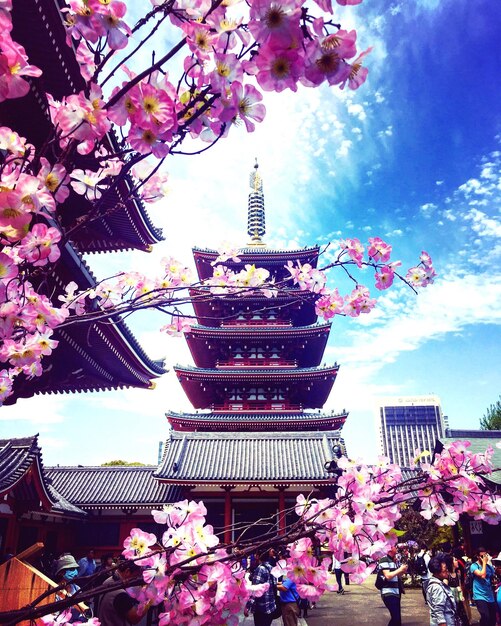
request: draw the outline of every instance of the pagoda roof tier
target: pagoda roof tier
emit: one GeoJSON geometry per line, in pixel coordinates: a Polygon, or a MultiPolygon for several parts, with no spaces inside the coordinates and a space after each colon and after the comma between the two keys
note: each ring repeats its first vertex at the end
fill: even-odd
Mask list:
{"type": "Polygon", "coordinates": [[[154,476],[162,482],[178,484],[218,484],[225,485],[270,483],[274,485],[285,485],[310,483],[314,485],[333,482],[324,465],[334,457],[332,448],[340,442],[340,433],[325,433],[312,431],[279,433],[275,432],[183,433],[172,431],[165,445],[164,457],[154,476]]]}
{"type": "Polygon", "coordinates": [[[21,513],[31,510],[42,511],[53,514],[61,514],[83,516],[85,512],[72,504],[52,486],[43,465],[41,449],[38,444],[38,435],[30,437],[6,439],[0,439],[0,497],[12,495],[18,508],[16,512],[21,513]]]}
{"type": "Polygon", "coordinates": [[[229,385],[242,389],[252,389],[258,387],[263,387],[284,391],[291,406],[295,405],[301,408],[321,408],[326,403],[340,366],[336,365],[312,368],[284,369],[273,368],[235,369],[205,369],[186,366],[175,366],[174,369],[185,393],[194,407],[198,409],[204,409],[219,406],[224,406],[228,395],[227,389],[229,385]]]}
{"type": "Polygon", "coordinates": [[[99,509],[146,508],[153,506],[158,506],[181,499],[181,490],[175,486],[170,486],[158,483],[153,477],[156,466],[104,466],[97,467],[87,466],[81,467],[66,466],[47,468],[47,476],[60,493],[80,507],[85,510],[99,509]]]}
{"type": "Polygon", "coordinates": [[[206,289],[202,288],[195,288],[190,290],[194,311],[200,325],[212,327],[235,327],[250,326],[254,328],[262,326],[295,326],[293,327],[313,325],[318,320],[315,311],[315,295],[308,292],[290,290],[285,293],[280,293],[275,297],[271,298],[258,294],[250,296],[232,295],[215,296],[206,289]],[[264,320],[258,319],[262,315],[275,314],[276,320],[264,320]],[[237,319],[241,314],[255,317],[256,319],[244,320],[237,319]]]}
{"type": "MultiPolygon", "coordinates": [[[[328,340],[331,324],[323,323],[302,327],[280,326],[258,326],[210,327],[198,325],[192,326],[189,332],[185,334],[186,339],[195,363],[199,367],[207,368],[222,367],[231,356],[231,348],[239,345],[268,347],[276,349],[279,344],[288,346],[283,352],[287,361],[293,360],[295,366],[302,367],[316,366],[320,363],[328,340]]],[[[241,366],[265,364],[263,359],[242,360],[241,366]]],[[[276,366],[280,367],[282,359],[276,359],[276,366]]]]}
{"type": "MultiPolygon", "coordinates": [[[[5,400],[5,404],[11,404],[21,397],[30,397],[36,393],[63,393],[114,389],[126,387],[151,388],[153,380],[166,372],[163,363],[149,358],[129,328],[123,321],[106,320],[101,322],[90,322],[78,323],[56,330],[53,337],[59,341],[59,345],[52,355],[44,357],[42,365],[44,369],[42,376],[29,379],[22,377],[15,378],[13,395],[5,400]]],[[[62,250],[62,262],[58,266],[59,276],[54,275],[54,288],[58,291],[72,280],[76,281],[81,289],[95,286],[95,279],[79,255],[68,243],[62,250]]]]}
{"type": "Polygon", "coordinates": [[[185,413],[168,412],[166,416],[172,428],[176,431],[190,432],[237,431],[312,431],[341,430],[349,414],[344,411],[338,414],[329,414],[317,412],[294,412],[278,411],[255,411],[243,413],[237,412],[185,413]]]}
{"type": "MultiPolygon", "coordinates": [[[[285,267],[288,261],[298,261],[302,264],[308,263],[313,267],[317,267],[320,246],[307,247],[295,250],[285,250],[271,249],[264,246],[251,246],[239,249],[238,256],[241,262],[236,262],[229,258],[220,264],[234,271],[240,271],[247,264],[266,269],[279,281],[290,277],[290,273],[285,267]]],[[[217,250],[198,248],[194,247],[193,253],[199,279],[204,280],[212,276],[214,262],[220,254],[217,250]]]]}
{"type": "MultiPolygon", "coordinates": [[[[59,7],[67,5],[61,0],[31,0],[30,2],[13,2],[13,39],[24,46],[31,62],[43,71],[42,77],[29,79],[31,89],[25,97],[0,103],[0,123],[11,128],[37,146],[43,145],[52,130],[46,93],[50,93],[57,100],[84,89],[86,84],[80,73],[80,67],[76,60],[74,47],[66,44],[67,35],[59,7]]],[[[106,192],[99,205],[99,214],[91,221],[82,220],[93,208],[83,196],[77,195],[70,187],[70,196],[65,202],[60,216],[63,226],[70,228],[80,223],[71,233],[72,242],[83,252],[97,252],[130,249],[150,250],[151,245],[163,240],[162,231],[153,225],[142,202],[135,193],[131,193],[133,182],[131,176],[125,176],[114,189],[106,192]]],[[[97,170],[99,166],[93,155],[84,156],[76,155],[73,166],[77,168],[97,170]]],[[[104,139],[104,145],[112,154],[119,152],[121,148],[114,134],[110,131],[104,139]]]]}
{"type": "MultiPolygon", "coordinates": [[[[290,277],[290,273],[285,267],[288,261],[298,261],[302,264],[308,263],[313,267],[317,267],[320,246],[307,247],[296,250],[283,250],[271,249],[264,246],[251,246],[239,249],[238,256],[241,262],[235,262],[230,258],[220,264],[234,271],[240,271],[247,264],[253,264],[258,267],[267,269],[278,281],[290,277]]],[[[204,280],[212,276],[213,270],[213,264],[220,253],[215,250],[194,247],[193,253],[199,279],[204,280]]]]}

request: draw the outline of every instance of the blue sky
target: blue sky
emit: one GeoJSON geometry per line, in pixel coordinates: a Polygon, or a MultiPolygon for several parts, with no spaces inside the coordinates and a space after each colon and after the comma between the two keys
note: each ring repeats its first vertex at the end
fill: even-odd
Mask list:
{"type": "MultiPolygon", "coordinates": [[[[171,193],[151,214],[155,223],[163,227],[166,240],[152,255],[126,254],[88,258],[91,266],[103,276],[119,268],[147,267],[154,273],[160,258],[171,255],[190,262],[192,245],[217,247],[224,240],[246,244],[247,177],[257,155],[264,181],[267,217],[267,242],[270,246],[296,247],[354,237],[382,236],[394,245],[394,258],[411,267],[423,248],[433,256],[439,279],[417,297],[401,287],[384,293],[374,314],[357,320],[336,319],[324,360],[340,362],[341,370],[326,408],[350,410],[344,433],[350,455],[372,460],[377,452],[373,410],[378,396],[437,394],[452,427],[477,428],[479,418],[501,393],[500,352],[501,293],[499,208],[501,196],[500,15],[496,2],[457,0],[389,2],[368,0],[353,9],[335,11],[344,27],[357,27],[360,51],[373,44],[374,50],[366,61],[370,71],[368,83],[355,93],[324,88],[267,96],[267,118],[251,136],[241,128],[232,129],[230,137],[202,156],[168,159],[171,193]]],[[[166,410],[190,410],[172,372],[160,380],[155,391],[130,390],[84,395],[37,397],[0,410],[1,436],[22,436],[39,432],[46,464],[96,464],[115,458],[156,463],[158,442],[167,436],[166,410]]],[[[183,340],[165,338],[157,333],[164,320],[146,313],[131,323],[135,333],[153,358],[165,357],[168,366],[191,361],[183,340]]],[[[331,286],[340,279],[331,274],[331,286]]]]}

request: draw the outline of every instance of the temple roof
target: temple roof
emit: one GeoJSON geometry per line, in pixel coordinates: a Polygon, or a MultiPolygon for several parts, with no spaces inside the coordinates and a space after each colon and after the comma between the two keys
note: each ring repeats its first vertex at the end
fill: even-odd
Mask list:
{"type": "Polygon", "coordinates": [[[213,339],[221,337],[228,337],[232,339],[235,337],[254,338],[261,342],[263,338],[267,339],[271,335],[274,337],[286,338],[291,337],[295,338],[307,335],[317,335],[320,333],[329,333],[331,326],[331,322],[324,322],[298,327],[278,325],[254,326],[233,326],[215,327],[200,325],[192,325],[190,331],[186,335],[196,335],[213,339]]]}
{"type": "MultiPolygon", "coordinates": [[[[320,249],[319,246],[306,247],[298,250],[285,250],[271,249],[263,246],[239,248],[239,257],[241,261],[237,263],[229,259],[220,263],[234,271],[239,271],[244,268],[246,264],[254,264],[258,267],[267,269],[279,280],[290,277],[290,273],[285,268],[287,261],[300,261],[301,264],[308,263],[316,268],[320,249]]],[[[220,253],[212,249],[194,247],[193,253],[198,275],[201,280],[209,278],[213,272],[213,263],[220,253]]]]}
{"type": "Polygon", "coordinates": [[[199,379],[214,380],[234,379],[256,381],[272,379],[289,379],[312,380],[337,374],[339,367],[337,363],[331,366],[327,366],[291,369],[269,368],[260,367],[240,369],[235,368],[222,370],[199,368],[194,366],[188,365],[183,366],[179,365],[174,366],[174,370],[180,374],[199,379]]]}
{"type": "MultiPolygon", "coordinates": [[[[41,449],[38,444],[38,435],[30,437],[6,439],[0,439],[0,497],[11,493],[16,501],[16,505],[21,506],[26,502],[26,510],[36,503],[45,512],[58,514],[85,515],[83,511],[67,500],[51,485],[43,465],[41,449]]],[[[18,512],[26,512],[22,508],[18,512]]]]}
{"type": "MultiPolygon", "coordinates": [[[[66,32],[59,8],[67,4],[62,0],[31,0],[27,2],[13,2],[13,39],[24,46],[31,62],[43,70],[41,78],[29,79],[31,90],[25,97],[0,103],[0,123],[11,128],[37,146],[42,145],[51,130],[46,93],[50,93],[58,100],[72,93],[77,93],[85,87],[75,55],[75,48],[66,44],[66,32]]],[[[143,204],[137,194],[130,194],[133,184],[131,176],[125,176],[114,190],[103,195],[99,218],[81,225],[71,233],[71,241],[81,252],[94,252],[130,249],[149,250],[152,245],[163,239],[162,232],[153,225],[143,204]]],[[[75,226],[77,220],[88,214],[91,206],[85,198],[76,194],[70,188],[71,194],[64,204],[60,217],[65,228],[75,226]]],[[[96,170],[99,166],[92,155],[82,156],[76,155],[74,167],[96,170]]],[[[111,132],[104,138],[104,144],[112,154],[121,150],[115,135],[111,132]]]]}
{"type": "Polygon", "coordinates": [[[117,509],[127,507],[147,508],[151,506],[160,506],[166,503],[178,501],[182,495],[180,490],[174,486],[161,484],[152,477],[157,466],[135,466],[77,467],[66,466],[47,468],[47,475],[59,492],[78,506],[87,510],[94,509],[113,508],[117,509]]]}
{"type": "MultiPolygon", "coordinates": [[[[101,322],[92,322],[78,323],[55,330],[54,338],[61,341],[53,354],[44,358],[42,364],[44,371],[42,376],[29,379],[18,377],[14,385],[14,394],[5,400],[5,404],[11,404],[21,397],[29,397],[37,393],[62,393],[114,389],[126,387],[151,388],[153,380],[166,372],[162,362],[150,359],[126,324],[122,321],[106,320],[101,322]]],[[[68,243],[62,251],[61,262],[58,266],[59,274],[53,276],[56,288],[76,279],[81,289],[95,286],[96,282],[87,265],[68,243]]]]}
{"type": "Polygon", "coordinates": [[[155,475],[158,480],[180,484],[202,483],[213,484],[249,483],[253,484],[266,483],[278,484],[307,483],[317,484],[332,482],[324,467],[324,463],[333,459],[332,447],[340,441],[339,433],[304,432],[296,433],[278,433],[274,432],[252,433],[235,432],[231,433],[179,433],[172,430],[166,442],[164,457],[155,475]]]}
{"type": "Polygon", "coordinates": [[[348,413],[344,411],[337,414],[330,414],[318,412],[272,411],[233,412],[187,413],[169,411],[166,416],[173,429],[179,431],[263,431],[268,431],[272,428],[276,431],[291,431],[340,430],[348,417],[348,413]]]}

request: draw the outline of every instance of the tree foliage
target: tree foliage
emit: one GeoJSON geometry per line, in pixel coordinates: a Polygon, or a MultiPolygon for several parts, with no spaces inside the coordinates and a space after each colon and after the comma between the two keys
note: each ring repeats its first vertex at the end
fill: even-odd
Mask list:
{"type": "Polygon", "coordinates": [[[480,426],[482,430],[501,430],[501,395],[498,400],[494,403],[490,405],[483,417],[480,420],[480,426]]]}
{"type": "Polygon", "coordinates": [[[116,460],[112,460],[101,464],[101,467],[120,466],[132,467],[135,466],[145,466],[145,464],[140,462],[130,462],[120,459],[116,460]]]}

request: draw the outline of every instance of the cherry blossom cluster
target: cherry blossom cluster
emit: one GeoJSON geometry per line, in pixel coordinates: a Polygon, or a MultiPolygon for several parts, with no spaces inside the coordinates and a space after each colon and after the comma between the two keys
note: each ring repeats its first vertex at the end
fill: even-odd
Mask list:
{"type": "MultiPolygon", "coordinates": [[[[112,122],[122,129],[129,145],[138,153],[163,157],[187,135],[211,141],[227,134],[231,126],[241,121],[249,132],[265,117],[263,96],[256,84],[264,91],[297,90],[298,83],[313,88],[323,83],[356,89],[366,80],[368,71],[361,64],[369,49],[357,56],[356,32],[343,30],[332,22],[333,7],[329,0],[316,2],[321,15],[314,15],[305,0],[255,0],[249,3],[200,0],[154,2],[149,19],[169,20],[171,39],[179,42],[166,56],[138,76],[122,64],[127,80],[112,90],[106,104],[97,81],[106,71],[118,50],[125,48],[138,36],[139,27],[131,27],[125,22],[127,5],[119,0],[70,0],[66,16],[67,34],[78,43],[77,56],[87,87],[82,93],[67,96],[61,103],[51,102],[53,118],[63,146],[72,140],[78,141],[78,151],[86,154],[101,140],[112,122]],[[172,81],[163,67],[174,52],[184,55],[182,77],[172,81]]],[[[357,4],[362,0],[342,1],[338,4],[357,4]]]]}
{"type": "Polygon", "coordinates": [[[302,291],[308,291],[318,294],[315,305],[317,315],[327,320],[337,315],[346,315],[352,317],[357,317],[364,313],[368,313],[376,306],[376,299],[371,297],[370,291],[366,286],[359,284],[349,271],[349,266],[354,265],[359,268],[370,267],[374,269],[375,285],[378,290],[384,290],[390,287],[396,276],[413,288],[425,287],[432,283],[436,275],[430,255],[425,252],[421,253],[419,266],[410,268],[405,276],[398,273],[397,268],[401,266],[401,261],[390,262],[392,246],[378,237],[369,238],[367,249],[357,238],[343,240],[339,243],[340,249],[335,261],[325,268],[330,269],[337,266],[343,266],[352,280],[356,283],[355,288],[348,294],[343,297],[335,287],[332,291],[326,287],[327,279],[326,271],[317,269],[308,264],[293,263],[289,261],[286,267],[290,274],[293,283],[302,291]]]}

